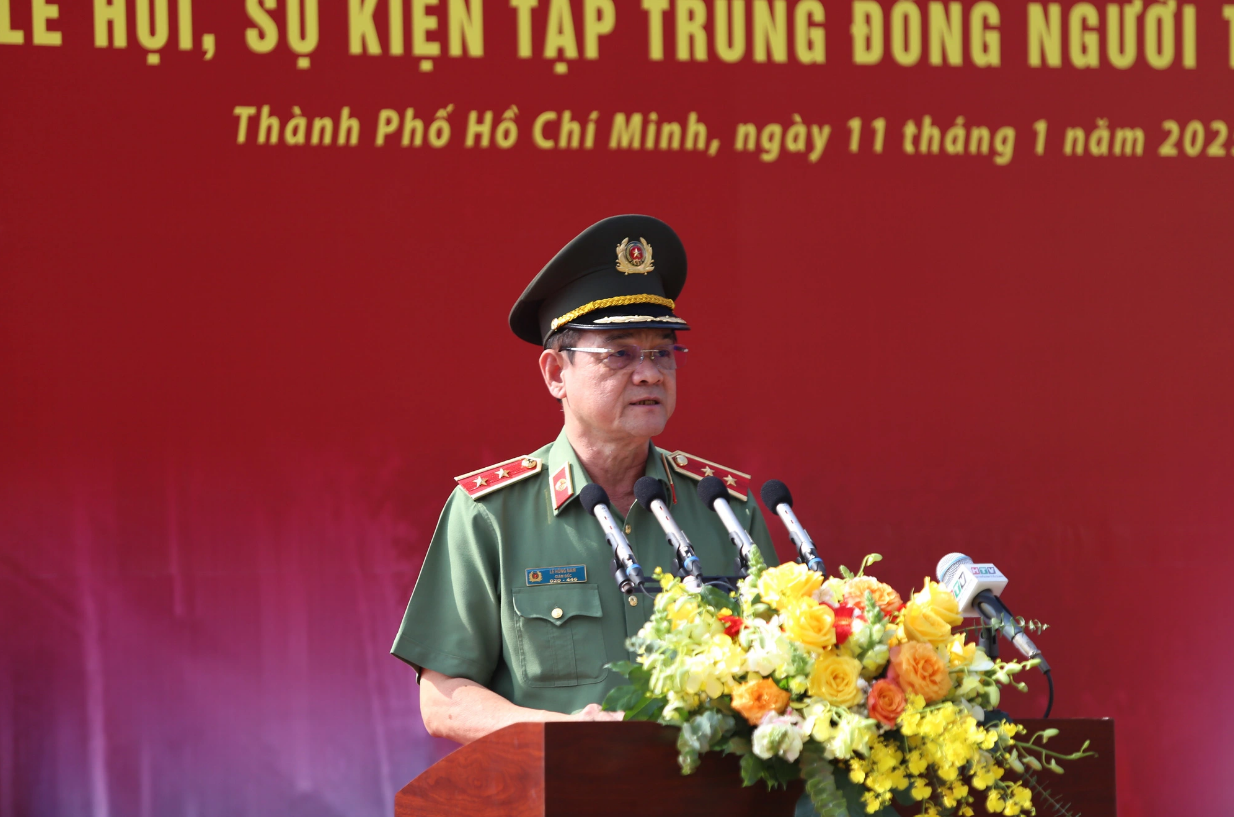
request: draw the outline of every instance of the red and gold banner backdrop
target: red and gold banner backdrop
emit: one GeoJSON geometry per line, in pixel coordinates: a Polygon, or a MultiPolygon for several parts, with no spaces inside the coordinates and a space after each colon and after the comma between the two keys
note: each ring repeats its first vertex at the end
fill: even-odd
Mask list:
{"type": "MultiPolygon", "coordinates": [[[[386,654],[453,475],[527,452],[554,437],[561,419],[535,368],[536,351],[508,332],[507,311],[532,275],[580,229],[610,213],[654,213],[679,230],[690,255],[690,280],[678,308],[694,324],[681,404],[661,442],[788,485],[829,566],[883,553],[880,573],[906,591],[951,550],[996,563],[1012,580],[1005,598],[1016,612],[1052,625],[1038,640],[1056,668],[1057,715],[1117,718],[1120,813],[1129,817],[1221,811],[1234,711],[1227,689],[1234,658],[1223,634],[1234,522],[1234,154],[1234,7],[1213,2],[1081,3],[763,0],[78,0],[0,0],[0,815],[384,815],[395,790],[451,747],[424,734],[413,671],[386,654]]],[[[1039,715],[1046,693],[1038,675],[1004,702],[1013,715],[1039,715]]]]}

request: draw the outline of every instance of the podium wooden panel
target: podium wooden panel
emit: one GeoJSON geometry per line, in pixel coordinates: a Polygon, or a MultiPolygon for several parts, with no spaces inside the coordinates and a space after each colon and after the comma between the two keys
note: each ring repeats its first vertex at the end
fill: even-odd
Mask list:
{"type": "MultiPolygon", "coordinates": [[[[453,752],[406,785],[395,797],[395,817],[576,817],[619,817],[716,813],[731,817],[791,817],[803,786],[798,781],[784,790],[767,791],[765,786],[742,787],[736,756],[705,755],[699,771],[683,777],[676,763],[676,731],[649,723],[584,723],[514,724],[453,752]]],[[[1030,734],[1048,725],[1063,730],[1048,747],[1069,753],[1087,739],[1100,756],[1066,764],[1067,774],[1039,773],[1038,779],[1074,813],[1089,817],[1115,817],[1114,741],[1113,720],[1025,720],[1030,734]]],[[[916,807],[903,809],[904,814],[919,814],[916,807]]],[[[1039,815],[1052,813],[1039,805],[1039,815]]]]}

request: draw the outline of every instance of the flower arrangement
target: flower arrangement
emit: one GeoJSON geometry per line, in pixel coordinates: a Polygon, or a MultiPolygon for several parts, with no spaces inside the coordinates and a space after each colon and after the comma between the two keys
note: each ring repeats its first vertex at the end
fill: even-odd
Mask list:
{"type": "Polygon", "coordinates": [[[1027,687],[1013,677],[1036,663],[994,661],[967,639],[955,597],[930,579],[906,601],[892,588],[864,572],[880,555],[867,556],[856,575],[842,566],[842,576],[828,578],[795,562],[768,569],[756,551],[736,594],[705,586],[700,593],[689,593],[679,579],[657,572],[661,586],[652,617],[629,643],[638,661],[613,664],[631,682],[610,692],[604,708],[626,712],[626,720],[650,720],[681,728],[677,745],[683,774],[694,772],[703,753],[714,750],[739,754],[744,785],[763,780],[771,787],[801,777],[813,810],[824,817],[894,814],[890,802],[919,803],[922,813],[971,815],[978,796],[991,814],[1034,813],[1032,789],[1006,773],[1046,767],[1061,772],[1056,760],[1091,755],[1084,751],[1064,756],[1042,747],[1057,731],[1048,729],[1025,742],[1016,738],[1025,730],[995,713],[1003,686],[1027,687]]]}

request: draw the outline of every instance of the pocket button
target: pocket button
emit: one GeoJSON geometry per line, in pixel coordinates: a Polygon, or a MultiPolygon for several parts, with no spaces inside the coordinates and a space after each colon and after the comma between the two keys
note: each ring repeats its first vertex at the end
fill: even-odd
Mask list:
{"type": "Polygon", "coordinates": [[[551,612],[551,616],[555,619],[560,619],[563,615],[563,610],[559,607],[555,607],[551,612]]]}

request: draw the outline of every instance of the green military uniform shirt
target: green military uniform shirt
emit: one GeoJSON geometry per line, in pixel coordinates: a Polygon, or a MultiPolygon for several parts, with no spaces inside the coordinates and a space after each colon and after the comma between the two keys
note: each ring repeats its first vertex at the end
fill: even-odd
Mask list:
{"type": "MultiPolygon", "coordinates": [[[[444,508],[391,653],[416,667],[476,681],[520,706],[569,713],[602,701],[609,690],[624,683],[624,678],[606,668],[607,663],[631,658],[624,642],[649,619],[653,597],[640,592],[627,596],[619,591],[611,567],[612,551],[597,520],[584,510],[577,494],[589,480],[563,431],[555,442],[526,457],[463,477],[444,508]],[[576,580],[548,583],[557,576],[576,580]],[[572,566],[568,571],[545,570],[572,566]]],[[[741,473],[677,452],[671,454],[652,445],[645,473],[661,481],[674,502],[671,512],[690,539],[706,575],[734,575],[736,552],[717,514],[697,498],[695,478],[714,472],[730,486],[733,509],[770,565],[777,563],[766,525],[741,473]]],[[[656,566],[671,570],[673,553],[660,526],[651,513],[636,504],[625,518],[612,509],[648,577],[656,566]]]]}

